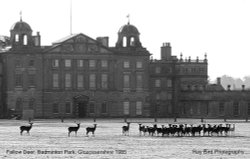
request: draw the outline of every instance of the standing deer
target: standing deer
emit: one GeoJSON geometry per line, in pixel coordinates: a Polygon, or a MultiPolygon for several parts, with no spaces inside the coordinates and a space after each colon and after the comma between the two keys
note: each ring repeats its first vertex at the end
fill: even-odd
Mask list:
{"type": "Polygon", "coordinates": [[[68,127],[68,136],[70,136],[70,134],[73,130],[75,133],[75,137],[77,134],[77,132],[80,127],[80,123],[78,123],[76,127],[68,127]]]}
{"type": "Polygon", "coordinates": [[[92,132],[93,137],[94,135],[94,133],[96,129],[97,124],[94,124],[94,127],[87,127],[86,130],[86,134],[88,137],[88,133],[91,132],[92,132]]]}
{"type": "Polygon", "coordinates": [[[144,135],[145,137],[145,131],[146,129],[144,125],[142,126],[141,122],[139,125],[139,133],[140,137],[143,131],[144,135]]]}
{"type": "Polygon", "coordinates": [[[123,126],[122,129],[122,134],[125,135],[129,135],[129,132],[130,124],[131,123],[127,122],[127,126],[123,126]]]}
{"type": "Polygon", "coordinates": [[[20,135],[22,135],[23,131],[27,131],[28,135],[30,130],[31,130],[32,126],[33,123],[28,123],[31,125],[29,126],[20,126],[20,135]]]}

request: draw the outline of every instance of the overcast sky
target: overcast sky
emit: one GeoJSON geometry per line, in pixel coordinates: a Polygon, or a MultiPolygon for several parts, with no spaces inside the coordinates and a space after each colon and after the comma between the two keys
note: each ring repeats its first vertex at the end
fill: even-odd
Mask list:
{"type": "MultiPolygon", "coordinates": [[[[97,36],[109,36],[110,40],[110,46],[114,46],[117,39],[117,33],[121,26],[127,23],[126,15],[130,14],[130,20],[131,24],[136,26],[141,34],[140,37],[142,44],[145,47],[152,53],[154,58],[160,59],[160,48],[163,42],[170,42],[172,47],[172,54],[178,56],[182,53],[184,58],[190,56],[194,60],[198,55],[201,60],[206,52],[209,64],[208,71],[210,79],[214,80],[217,76],[228,75],[241,78],[250,74],[250,6],[250,0],[72,0],[72,33],[83,33],[95,39],[97,36]]],[[[53,42],[70,34],[70,0],[0,0],[0,17],[1,21],[0,26],[0,35],[10,35],[9,31],[12,25],[20,19],[19,11],[22,11],[22,19],[29,24],[33,30],[34,35],[38,30],[42,37],[42,45],[49,45],[53,42]]]]}

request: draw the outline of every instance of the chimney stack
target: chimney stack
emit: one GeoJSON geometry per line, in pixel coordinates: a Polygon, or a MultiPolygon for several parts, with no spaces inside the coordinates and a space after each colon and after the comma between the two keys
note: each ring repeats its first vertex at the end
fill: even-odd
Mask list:
{"type": "Polygon", "coordinates": [[[245,85],[242,85],[242,91],[246,90],[245,89],[245,85]]]}
{"type": "Polygon", "coordinates": [[[171,54],[171,48],[170,43],[163,43],[163,46],[161,48],[161,59],[164,60],[170,60],[172,55],[171,54]]]}
{"type": "Polygon", "coordinates": [[[41,46],[41,40],[40,31],[39,33],[38,31],[36,36],[33,36],[34,41],[34,45],[37,46],[41,46]]]}
{"type": "Polygon", "coordinates": [[[217,85],[221,85],[221,78],[219,76],[217,79],[217,85]]]}
{"type": "Polygon", "coordinates": [[[109,37],[97,37],[97,41],[101,43],[103,45],[107,47],[109,47],[109,37]]]}

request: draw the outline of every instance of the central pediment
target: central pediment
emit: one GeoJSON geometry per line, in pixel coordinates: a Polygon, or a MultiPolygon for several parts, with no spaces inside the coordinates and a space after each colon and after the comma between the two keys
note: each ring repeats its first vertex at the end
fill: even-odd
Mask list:
{"type": "Polygon", "coordinates": [[[46,51],[49,52],[74,53],[81,53],[85,54],[94,53],[112,53],[112,52],[109,48],[105,46],[100,42],[89,37],[81,33],[77,34],[74,34],[61,39],[53,43],[52,46],[46,51]]]}

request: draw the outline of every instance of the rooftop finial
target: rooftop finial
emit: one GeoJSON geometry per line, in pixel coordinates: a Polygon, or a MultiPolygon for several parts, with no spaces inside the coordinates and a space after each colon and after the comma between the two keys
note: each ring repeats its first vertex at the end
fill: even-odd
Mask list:
{"type": "Polygon", "coordinates": [[[126,17],[128,18],[128,26],[130,23],[130,15],[129,13],[126,17]]]}
{"type": "Polygon", "coordinates": [[[22,22],[22,11],[20,11],[19,15],[20,13],[20,22],[22,22]]]}

